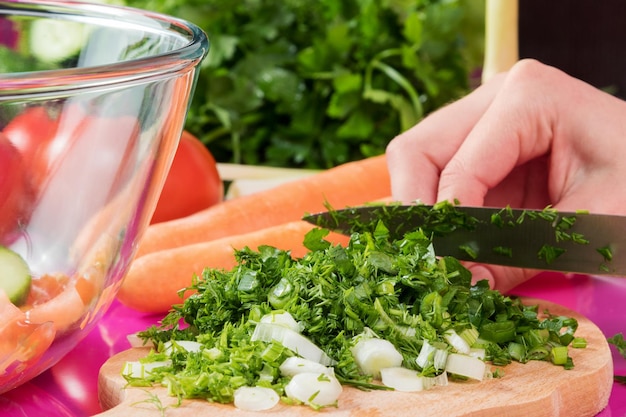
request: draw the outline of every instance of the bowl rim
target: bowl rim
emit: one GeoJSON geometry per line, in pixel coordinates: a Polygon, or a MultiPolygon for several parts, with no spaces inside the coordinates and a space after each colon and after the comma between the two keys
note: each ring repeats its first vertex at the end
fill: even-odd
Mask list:
{"type": "Polygon", "coordinates": [[[0,16],[11,15],[19,15],[44,16],[57,13],[63,16],[97,18],[113,18],[118,21],[149,29],[155,29],[140,24],[141,19],[145,22],[147,17],[152,23],[158,23],[164,32],[177,33],[188,42],[176,49],[146,57],[136,58],[109,64],[80,67],[9,73],[0,73],[0,98],[4,99],[8,96],[17,96],[86,89],[168,77],[173,73],[183,73],[194,69],[208,54],[209,42],[207,35],[200,27],[190,21],[159,13],[127,6],[99,3],[91,3],[79,1],[45,0],[0,0],[0,16]]]}

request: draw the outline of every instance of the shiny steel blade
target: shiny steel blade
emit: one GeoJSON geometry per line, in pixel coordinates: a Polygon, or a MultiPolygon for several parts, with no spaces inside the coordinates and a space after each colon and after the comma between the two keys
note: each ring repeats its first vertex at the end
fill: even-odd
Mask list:
{"type": "Polygon", "coordinates": [[[318,226],[346,234],[371,230],[380,219],[395,237],[400,237],[406,233],[420,229],[431,236],[436,255],[451,256],[461,260],[541,270],[549,270],[600,275],[626,276],[626,217],[572,212],[558,212],[552,209],[531,210],[453,206],[449,204],[430,206],[418,204],[414,205],[376,205],[356,207],[307,215],[303,219],[318,226]]]}

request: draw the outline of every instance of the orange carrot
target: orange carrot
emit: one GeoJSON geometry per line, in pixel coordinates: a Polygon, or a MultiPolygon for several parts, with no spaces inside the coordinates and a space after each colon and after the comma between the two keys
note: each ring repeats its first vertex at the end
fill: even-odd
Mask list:
{"type": "Polygon", "coordinates": [[[83,301],[81,294],[75,286],[69,285],[66,289],[58,295],[50,300],[34,306],[25,313],[30,323],[38,324],[52,321],[56,331],[63,331],[79,320],[86,312],[86,307],[83,301]]]}
{"type": "Polygon", "coordinates": [[[277,186],[271,189],[240,197],[212,206],[188,217],[152,225],[148,228],[141,241],[137,254],[138,258],[149,253],[254,231],[291,221],[300,220],[304,214],[325,210],[325,201],[335,208],[357,205],[376,200],[390,195],[390,185],[385,156],[381,155],[341,165],[304,178],[297,179],[277,186]]]}
{"type": "MultiPolygon", "coordinates": [[[[48,349],[54,339],[55,331],[51,322],[47,322],[40,324],[32,323],[27,320],[27,315],[17,307],[13,305],[4,291],[0,289],[0,376],[9,380],[11,375],[6,373],[8,368],[17,363],[25,363],[36,360],[48,349]]],[[[10,372],[20,372],[20,367],[10,372]]]]}
{"type": "MultiPolygon", "coordinates": [[[[294,221],[247,233],[161,251],[142,256],[134,261],[118,293],[118,299],[124,304],[138,311],[156,313],[166,312],[175,304],[182,303],[178,291],[191,285],[194,274],[200,275],[205,267],[225,269],[229,270],[236,265],[234,250],[247,247],[256,251],[259,246],[267,245],[290,251],[293,256],[301,257],[308,251],[303,245],[304,235],[315,226],[303,221],[294,221]]],[[[331,232],[325,239],[335,244],[346,244],[350,238],[331,232]]],[[[188,291],[184,297],[190,296],[188,291]]]]}

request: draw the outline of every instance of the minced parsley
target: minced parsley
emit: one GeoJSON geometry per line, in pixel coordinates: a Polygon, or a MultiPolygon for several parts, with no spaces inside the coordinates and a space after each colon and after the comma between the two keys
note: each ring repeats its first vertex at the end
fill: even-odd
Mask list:
{"type": "Polygon", "coordinates": [[[162,344],[172,340],[191,340],[202,342],[202,352],[171,355],[171,364],[145,378],[129,380],[132,385],[142,385],[167,381],[169,394],[184,398],[201,398],[224,403],[232,402],[234,389],[244,385],[260,385],[272,387],[281,395],[288,378],[280,376],[277,366],[294,353],[277,342],[250,341],[250,336],[262,316],[276,310],[289,312],[302,326],[302,333],[335,361],[335,373],[341,383],[367,389],[384,389],[369,376],[361,374],[350,351],[354,337],[367,330],[391,342],[404,358],[403,366],[414,369],[424,375],[433,376],[443,371],[432,368],[420,369],[415,361],[425,341],[437,346],[448,346],[443,333],[452,328],[474,346],[486,349],[486,359],[497,365],[506,365],[512,361],[549,360],[556,358],[566,369],[574,366],[565,349],[574,339],[577,322],[574,318],[549,316],[541,320],[537,306],[525,306],[520,300],[490,289],[485,280],[472,285],[470,272],[455,258],[435,256],[429,236],[418,230],[395,239],[382,221],[377,221],[371,231],[353,234],[347,247],[333,245],[325,240],[327,229],[313,229],[304,239],[309,252],[303,258],[293,258],[289,252],[269,246],[261,246],[257,251],[246,248],[235,251],[238,265],[230,270],[205,269],[190,287],[195,293],[171,310],[159,326],[154,326],[140,333],[140,337],[159,346],[144,361],[162,361],[162,344]]]}

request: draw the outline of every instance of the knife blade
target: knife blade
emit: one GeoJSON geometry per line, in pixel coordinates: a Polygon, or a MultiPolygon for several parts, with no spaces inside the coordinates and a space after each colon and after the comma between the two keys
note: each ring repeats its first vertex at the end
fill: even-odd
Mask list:
{"type": "Polygon", "coordinates": [[[439,203],[433,206],[421,204],[405,205],[396,204],[360,206],[305,215],[303,219],[315,225],[349,235],[355,232],[373,231],[379,221],[384,224],[393,238],[400,238],[406,233],[420,230],[430,237],[436,254],[442,256],[450,256],[466,261],[541,270],[547,270],[598,275],[626,276],[626,216],[595,214],[583,212],[560,212],[550,208],[539,210],[461,206],[448,203],[439,203]]]}

